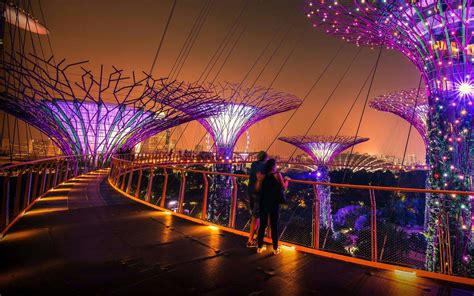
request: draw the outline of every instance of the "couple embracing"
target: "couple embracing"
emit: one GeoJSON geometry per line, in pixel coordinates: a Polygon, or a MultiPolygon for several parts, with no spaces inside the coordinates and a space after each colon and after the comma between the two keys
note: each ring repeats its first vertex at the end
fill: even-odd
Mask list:
{"type": "Polygon", "coordinates": [[[257,161],[253,162],[251,166],[248,190],[249,200],[249,206],[251,214],[250,235],[246,246],[251,247],[257,245],[257,253],[262,253],[266,248],[264,241],[265,231],[269,222],[270,225],[274,254],[279,254],[281,250],[278,246],[278,224],[280,205],[285,203],[284,192],[287,188],[288,184],[288,179],[282,177],[281,173],[277,170],[277,164],[275,159],[269,159],[266,152],[262,151],[257,154],[257,161]],[[258,231],[257,242],[254,241],[254,236],[258,231]]]}

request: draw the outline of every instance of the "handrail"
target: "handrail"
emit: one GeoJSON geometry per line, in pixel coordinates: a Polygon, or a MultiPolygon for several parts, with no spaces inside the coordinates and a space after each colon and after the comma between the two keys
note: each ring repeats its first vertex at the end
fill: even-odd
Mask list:
{"type": "MultiPolygon", "coordinates": [[[[377,191],[426,193],[426,198],[431,194],[474,196],[474,192],[467,191],[439,190],[382,186],[343,184],[292,179],[288,182],[311,185],[307,187],[289,187],[295,194],[289,195],[292,209],[286,210],[286,225],[280,236],[286,231],[286,237],[282,238],[283,243],[308,252],[357,263],[392,270],[406,270],[434,278],[466,283],[474,282],[464,273],[455,273],[444,270],[433,272],[426,270],[425,262],[428,240],[423,234],[423,223],[409,224],[399,224],[397,217],[387,215],[387,199],[395,195],[377,195],[377,191]],[[337,229],[333,228],[332,221],[336,215],[331,212],[331,200],[328,201],[327,189],[332,187],[363,190],[367,196],[361,192],[351,196],[349,192],[332,192],[351,199],[336,207],[342,209],[348,205],[354,205],[362,211],[356,218],[365,216],[357,230],[344,225],[357,222],[339,222],[337,229]],[[291,222],[297,209],[301,209],[295,220],[291,222]],[[304,202],[303,208],[298,204],[304,202]],[[404,235],[406,239],[400,240],[404,235]]],[[[247,211],[245,191],[246,183],[241,181],[248,179],[249,175],[195,169],[186,167],[200,163],[187,161],[180,161],[173,163],[168,159],[161,162],[144,163],[140,160],[134,161],[113,158],[108,182],[118,191],[128,197],[155,208],[169,211],[181,217],[202,223],[216,226],[228,231],[240,234],[247,233],[250,215],[247,211]],[[215,203],[220,194],[225,198],[215,203]],[[228,178],[209,178],[211,176],[224,176],[228,178]],[[155,177],[162,171],[160,179],[155,177]],[[140,182],[136,183],[138,173],[140,182]]],[[[229,165],[237,163],[207,161],[202,164],[229,165]]],[[[334,199],[335,204],[342,201],[334,199]]]]}
{"type": "MultiPolygon", "coordinates": [[[[165,158],[177,161],[181,160],[193,162],[200,162],[204,163],[206,159],[206,161],[218,162],[239,163],[250,163],[256,160],[254,157],[247,157],[245,160],[238,157],[234,157],[233,159],[229,159],[217,158],[216,155],[209,155],[204,159],[199,157],[199,153],[190,153],[191,157],[175,153],[171,154],[160,152],[162,153],[145,154],[141,153],[135,154],[115,154],[113,157],[120,159],[120,157],[128,157],[132,156],[137,159],[148,160],[156,160],[161,158],[165,158]],[[157,158],[153,158],[153,156],[157,156],[157,158]]],[[[384,166],[383,169],[402,170],[425,170],[429,169],[429,166],[425,164],[403,165],[398,165],[394,164],[392,165],[384,166]]],[[[311,160],[301,161],[296,161],[292,159],[287,159],[276,157],[280,164],[293,165],[306,165],[317,166],[311,160]]],[[[380,166],[361,165],[356,167],[369,169],[372,168],[377,168],[380,166]]],[[[328,167],[338,167],[347,168],[347,165],[329,164],[328,167]]]]}
{"type": "MultiPolygon", "coordinates": [[[[323,182],[313,181],[307,180],[289,179],[290,182],[312,185],[331,186],[331,187],[374,190],[379,191],[394,191],[405,192],[428,193],[436,194],[455,195],[464,195],[462,196],[470,195],[474,196],[474,191],[439,190],[414,188],[382,186],[368,185],[361,185],[337,183],[323,182]]],[[[232,177],[249,178],[250,175],[219,172],[214,172],[194,169],[174,167],[167,163],[163,164],[157,163],[147,163],[140,166],[134,167],[137,169],[147,167],[159,166],[161,168],[175,169],[195,173],[205,173],[211,175],[220,175],[232,177]]],[[[216,162],[208,162],[202,163],[196,162],[198,163],[177,163],[174,165],[185,165],[208,164],[236,164],[247,163],[245,162],[228,163],[216,162]]],[[[126,162],[131,163],[131,160],[126,162]]],[[[120,159],[114,159],[121,161],[120,159]]]]}
{"type": "Polygon", "coordinates": [[[32,165],[45,162],[48,161],[56,160],[71,159],[77,159],[83,157],[94,156],[92,155],[64,155],[62,156],[58,156],[33,160],[24,162],[17,162],[13,164],[6,166],[0,167],[0,172],[4,170],[9,170],[16,167],[32,165]]]}
{"type": "Polygon", "coordinates": [[[70,156],[61,156],[41,159],[9,165],[0,168],[1,199],[0,206],[0,238],[14,225],[23,212],[32,206],[39,199],[49,191],[64,182],[72,178],[87,172],[101,168],[105,165],[103,159],[100,159],[100,155],[72,155],[70,156]]]}

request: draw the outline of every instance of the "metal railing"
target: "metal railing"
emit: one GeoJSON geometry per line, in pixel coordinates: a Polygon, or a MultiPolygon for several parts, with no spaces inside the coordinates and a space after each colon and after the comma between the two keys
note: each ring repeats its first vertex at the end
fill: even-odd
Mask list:
{"type": "Polygon", "coordinates": [[[5,234],[16,219],[40,197],[63,182],[82,174],[96,170],[104,165],[100,158],[92,155],[84,156],[63,156],[18,163],[0,168],[0,183],[2,186],[2,195],[0,209],[0,225],[1,237],[5,234]]]}
{"type": "MultiPolygon", "coordinates": [[[[226,163],[237,164],[250,163],[256,160],[257,154],[246,154],[244,157],[237,153],[235,153],[232,159],[227,159],[219,158],[215,153],[207,152],[197,152],[189,150],[180,150],[171,152],[163,151],[158,151],[154,153],[135,153],[117,154],[114,158],[132,161],[143,164],[178,163],[186,164],[187,163],[199,163],[203,164],[208,163],[226,163]]],[[[279,164],[292,165],[298,165],[302,166],[315,167],[314,163],[311,159],[295,157],[295,158],[288,159],[277,156],[271,156],[271,158],[275,158],[279,164]]],[[[407,171],[416,170],[426,170],[430,167],[424,164],[408,165],[398,165],[397,164],[384,166],[384,169],[393,170],[403,170],[407,171]]],[[[348,168],[348,165],[342,165],[332,164],[328,166],[335,169],[344,168],[348,168]]],[[[374,167],[370,165],[358,165],[358,169],[371,169],[374,167]]]]}
{"type": "MultiPolygon", "coordinates": [[[[431,194],[474,196],[474,192],[435,190],[326,183],[304,180],[290,179],[287,194],[288,205],[280,211],[279,232],[280,240],[293,245],[365,260],[374,263],[383,263],[428,272],[425,263],[428,241],[424,234],[424,209],[426,195],[431,194]],[[321,190],[329,187],[331,194],[331,223],[324,225],[320,218],[321,190]]],[[[136,158],[112,158],[109,182],[122,192],[149,204],[197,219],[248,233],[250,217],[247,193],[248,175],[225,173],[208,170],[213,166],[206,161],[163,158],[152,157],[148,159],[136,158]],[[228,215],[210,215],[210,197],[222,194],[222,188],[226,188],[228,197],[228,215]]],[[[465,277],[473,277],[472,274],[456,274],[444,269],[439,269],[442,273],[465,277]]],[[[221,161],[213,165],[223,165],[221,161]]]]}

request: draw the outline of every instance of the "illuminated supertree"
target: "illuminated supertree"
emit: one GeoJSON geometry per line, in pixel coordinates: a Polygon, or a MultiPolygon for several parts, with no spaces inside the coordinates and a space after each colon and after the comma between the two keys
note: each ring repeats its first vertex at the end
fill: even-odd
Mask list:
{"type": "MultiPolygon", "coordinates": [[[[313,135],[309,136],[280,137],[279,139],[291,144],[306,152],[317,166],[316,175],[316,181],[330,183],[329,167],[333,159],[343,151],[355,145],[368,140],[368,138],[341,136],[324,136],[313,135]]],[[[320,202],[320,216],[321,226],[332,229],[331,202],[331,191],[330,186],[318,185],[317,186],[320,202]]]]}
{"type": "Polygon", "coordinates": [[[218,109],[209,107],[216,100],[202,88],[163,79],[154,79],[148,75],[138,80],[133,73],[132,78],[125,76],[122,71],[115,68],[108,75],[104,74],[102,66],[98,77],[82,67],[84,63],[66,64],[62,61],[57,65],[35,56],[14,56],[10,55],[2,65],[3,74],[0,80],[0,109],[13,115],[36,127],[50,137],[65,155],[94,155],[101,160],[107,160],[111,155],[119,150],[129,150],[145,139],[168,128],[199,118],[215,114],[218,109]],[[82,72],[75,83],[70,77],[75,69],[82,72]]]}
{"type": "Polygon", "coordinates": [[[222,112],[215,116],[204,118],[198,120],[205,128],[213,138],[218,158],[227,159],[231,159],[233,154],[234,148],[239,137],[252,125],[270,116],[297,108],[301,104],[301,100],[290,94],[275,91],[264,87],[244,88],[238,84],[225,83],[221,84],[209,85],[207,88],[211,93],[222,100],[221,104],[222,112]]]}
{"type": "MultiPolygon", "coordinates": [[[[217,158],[224,160],[232,159],[235,145],[240,136],[253,124],[270,116],[297,108],[301,104],[301,100],[289,94],[278,92],[268,88],[261,87],[245,88],[237,84],[224,83],[220,84],[209,84],[206,88],[211,94],[222,101],[212,105],[222,110],[217,115],[204,118],[198,120],[210,134],[213,140],[217,158]]],[[[225,223],[229,221],[230,199],[233,186],[231,178],[226,176],[216,175],[213,179],[209,201],[208,219],[216,223],[225,223]]],[[[214,166],[215,170],[228,173],[232,172],[232,166],[228,164],[218,164],[214,166]]]]}
{"type": "MultiPolygon", "coordinates": [[[[472,0],[419,0],[415,1],[397,0],[378,1],[372,0],[309,0],[307,4],[307,17],[311,20],[314,27],[320,27],[328,33],[339,36],[344,40],[360,45],[385,47],[398,50],[406,56],[421,71],[427,90],[429,111],[428,116],[429,161],[431,167],[429,179],[432,189],[448,189],[466,191],[470,190],[474,154],[473,139],[473,115],[472,102],[474,97],[473,78],[474,46],[473,42],[474,28],[470,18],[474,10],[472,0]]],[[[469,196],[452,195],[433,195],[429,227],[426,236],[428,241],[426,264],[428,270],[472,276],[473,264],[472,258],[471,207],[469,196]]]]}
{"type": "MultiPolygon", "coordinates": [[[[426,164],[429,165],[429,157],[430,153],[429,149],[428,128],[428,114],[429,108],[427,98],[423,95],[427,92],[417,89],[409,89],[377,97],[369,102],[369,106],[377,110],[385,112],[389,112],[398,116],[405,120],[413,126],[418,131],[424,142],[426,151],[426,164]]],[[[432,211],[431,206],[432,202],[431,198],[431,194],[426,194],[425,199],[425,214],[424,225],[426,231],[429,227],[428,221],[432,211]]],[[[426,181],[426,188],[431,188],[428,178],[426,181]]]]}
{"type": "Polygon", "coordinates": [[[368,172],[373,172],[381,170],[385,170],[394,166],[394,164],[389,162],[388,161],[373,155],[356,153],[351,154],[347,153],[342,153],[333,158],[331,163],[330,168],[336,170],[349,169],[353,172],[363,171],[364,170],[368,172]]]}
{"type": "Polygon", "coordinates": [[[426,148],[428,148],[429,142],[427,128],[428,130],[428,113],[429,109],[428,102],[425,96],[426,92],[418,89],[410,89],[379,96],[369,102],[369,106],[377,110],[384,112],[388,112],[396,115],[407,121],[409,123],[418,131],[424,142],[426,148]]]}

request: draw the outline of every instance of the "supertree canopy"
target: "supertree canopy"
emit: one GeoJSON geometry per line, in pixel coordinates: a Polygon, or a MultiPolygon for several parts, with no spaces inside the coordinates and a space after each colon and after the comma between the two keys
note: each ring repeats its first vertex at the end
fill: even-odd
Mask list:
{"type": "MultiPolygon", "coordinates": [[[[235,145],[240,136],[253,124],[272,115],[291,110],[296,108],[301,104],[301,100],[289,94],[285,93],[277,92],[269,88],[260,87],[246,88],[239,84],[225,83],[219,84],[208,84],[206,88],[212,96],[215,96],[222,101],[211,104],[222,111],[219,114],[199,119],[198,120],[208,132],[213,139],[217,158],[224,160],[228,159],[232,159],[235,145]]],[[[233,186],[231,178],[227,176],[217,175],[213,177],[209,199],[208,220],[221,224],[228,222],[230,211],[230,198],[233,186]]],[[[216,171],[228,173],[232,171],[232,165],[226,164],[218,164],[213,167],[216,171]]]]}
{"type": "MultiPolygon", "coordinates": [[[[295,146],[307,153],[318,167],[316,173],[316,181],[328,183],[330,182],[329,167],[333,159],[343,151],[355,145],[368,140],[368,138],[341,136],[328,136],[311,135],[307,136],[279,137],[279,139],[295,146]]],[[[332,229],[331,202],[331,186],[317,185],[320,202],[320,216],[321,226],[332,229]]]]}
{"type": "Polygon", "coordinates": [[[381,170],[385,170],[394,167],[394,164],[386,160],[373,155],[356,153],[351,154],[349,153],[342,153],[333,158],[331,163],[330,168],[335,170],[348,169],[354,172],[362,171],[373,172],[381,170]]]}
{"type": "Polygon", "coordinates": [[[57,65],[36,56],[10,55],[5,60],[1,69],[5,75],[0,78],[1,93],[0,98],[0,108],[34,126],[49,136],[65,155],[94,155],[106,161],[115,151],[132,149],[138,143],[155,134],[171,127],[199,118],[215,114],[219,110],[210,106],[216,100],[202,88],[163,79],[154,79],[148,75],[138,79],[133,72],[132,78],[124,76],[122,71],[115,68],[107,75],[101,67],[99,76],[94,76],[92,72],[83,68],[84,63],[66,64],[62,61],[57,65]],[[71,75],[79,75],[75,82],[71,75]]]}
{"type": "Polygon", "coordinates": [[[214,95],[222,100],[221,105],[222,112],[215,116],[204,118],[198,120],[205,128],[213,138],[215,145],[218,157],[229,160],[232,156],[235,145],[241,134],[245,132],[250,126],[257,122],[270,116],[297,108],[301,104],[301,100],[290,94],[275,91],[264,87],[244,88],[241,85],[228,83],[210,85],[207,89],[214,95]]]}
{"type": "MultiPolygon", "coordinates": [[[[447,189],[467,191],[472,188],[470,182],[474,156],[472,120],[473,113],[472,102],[474,97],[473,78],[474,46],[472,38],[474,34],[474,27],[471,16],[474,11],[473,0],[419,0],[415,1],[397,0],[376,1],[372,0],[314,0],[307,2],[307,17],[311,20],[314,27],[320,27],[328,33],[336,35],[347,41],[358,45],[375,46],[382,46],[400,51],[419,69],[427,87],[429,112],[428,117],[429,161],[431,166],[429,179],[432,189],[447,189]]],[[[472,276],[473,264],[473,255],[471,225],[471,204],[467,195],[439,195],[433,195],[429,227],[426,236],[428,241],[426,265],[428,270],[472,276]]]]}
{"type": "Polygon", "coordinates": [[[428,112],[429,108],[428,103],[423,91],[418,92],[418,89],[410,89],[379,96],[369,102],[369,106],[377,110],[394,114],[400,117],[408,122],[416,129],[422,138],[426,148],[429,144],[428,134],[427,132],[428,112]]]}

